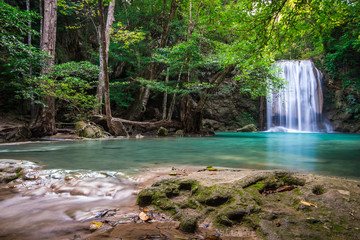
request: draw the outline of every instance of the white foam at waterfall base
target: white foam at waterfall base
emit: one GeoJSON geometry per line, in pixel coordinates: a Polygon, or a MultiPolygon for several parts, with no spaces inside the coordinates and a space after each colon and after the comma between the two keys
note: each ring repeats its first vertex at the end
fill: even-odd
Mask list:
{"type": "Polygon", "coordinates": [[[276,64],[280,69],[279,77],[283,78],[287,83],[284,89],[278,92],[274,92],[267,97],[267,130],[270,132],[331,132],[332,128],[323,111],[324,107],[324,99],[322,85],[322,74],[315,66],[311,60],[304,60],[302,61],[278,61],[276,64]]]}

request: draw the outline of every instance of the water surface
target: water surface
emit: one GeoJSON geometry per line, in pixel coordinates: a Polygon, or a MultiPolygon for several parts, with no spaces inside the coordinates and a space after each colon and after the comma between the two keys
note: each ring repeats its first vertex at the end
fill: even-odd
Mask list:
{"type": "Polygon", "coordinates": [[[129,174],[144,170],[146,168],[187,165],[204,166],[211,165],[219,167],[264,169],[284,169],[328,175],[355,177],[360,178],[360,135],[352,134],[294,133],[217,133],[215,137],[197,138],[154,138],[87,141],[53,142],[33,143],[17,145],[0,145],[0,158],[34,160],[48,169],[65,169],[72,170],[79,169],[103,171],[109,170],[125,172],[129,174]]]}

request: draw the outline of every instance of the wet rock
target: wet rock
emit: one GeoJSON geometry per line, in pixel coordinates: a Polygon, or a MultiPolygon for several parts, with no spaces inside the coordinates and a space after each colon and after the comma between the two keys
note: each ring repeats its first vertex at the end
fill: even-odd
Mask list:
{"type": "Polygon", "coordinates": [[[248,213],[247,210],[240,207],[228,207],[222,211],[216,216],[215,221],[218,224],[230,227],[237,223],[240,223],[248,213]]]}
{"type": "Polygon", "coordinates": [[[161,209],[165,211],[169,211],[172,213],[170,214],[175,214],[177,212],[175,206],[175,204],[170,200],[166,198],[161,198],[157,200],[155,200],[157,201],[153,203],[161,209]]]}
{"type": "Polygon", "coordinates": [[[176,136],[183,137],[184,135],[184,131],[182,130],[177,130],[175,133],[176,136]]]}
{"type": "Polygon", "coordinates": [[[167,136],[168,134],[168,130],[166,128],[162,127],[160,127],[157,132],[157,136],[164,137],[162,136],[167,136]]]}
{"type": "Polygon", "coordinates": [[[181,230],[187,233],[193,233],[197,230],[198,226],[198,218],[195,216],[185,216],[187,217],[183,217],[180,221],[180,227],[179,225],[180,230],[181,230]]]}
{"type": "Polygon", "coordinates": [[[78,122],[77,122],[75,126],[77,133],[80,137],[89,138],[99,138],[104,137],[104,132],[101,127],[100,127],[96,125],[86,123],[82,121],[78,122]]]}
{"type": "Polygon", "coordinates": [[[215,218],[215,222],[218,224],[229,227],[233,226],[233,222],[227,217],[224,215],[219,215],[215,218]]]}
{"type": "Polygon", "coordinates": [[[156,194],[156,189],[152,188],[148,188],[143,190],[138,194],[137,200],[137,204],[142,207],[143,207],[147,206],[151,204],[154,198],[155,192],[156,194]]]}
{"type": "Polygon", "coordinates": [[[224,210],[223,214],[229,219],[233,221],[239,222],[248,214],[246,210],[245,209],[237,208],[231,208],[224,210]]]}
{"type": "Polygon", "coordinates": [[[87,122],[86,124],[84,121],[80,121],[75,124],[75,128],[78,133],[83,131],[87,126],[87,122]]]}
{"type": "Polygon", "coordinates": [[[178,189],[174,186],[170,187],[166,187],[164,190],[165,193],[168,198],[170,198],[174,197],[179,196],[179,189],[178,189]]]}
{"type": "Polygon", "coordinates": [[[179,183],[179,185],[178,189],[181,190],[192,190],[192,187],[194,183],[193,181],[183,181],[179,183]]]}
{"type": "Polygon", "coordinates": [[[249,124],[241,128],[237,129],[237,132],[256,132],[258,131],[257,127],[253,124],[249,124]]]}
{"type": "Polygon", "coordinates": [[[73,189],[70,192],[71,195],[78,196],[76,195],[85,196],[89,196],[92,190],[91,188],[77,187],[73,189]]]}
{"type": "Polygon", "coordinates": [[[219,206],[227,202],[230,198],[229,196],[216,195],[214,196],[213,196],[205,200],[205,204],[209,206],[219,206]]]}

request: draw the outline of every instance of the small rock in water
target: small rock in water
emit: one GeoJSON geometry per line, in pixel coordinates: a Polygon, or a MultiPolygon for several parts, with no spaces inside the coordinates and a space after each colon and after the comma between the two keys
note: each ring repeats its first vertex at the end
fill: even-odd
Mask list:
{"type": "Polygon", "coordinates": [[[162,127],[160,127],[157,132],[157,136],[167,136],[168,134],[168,130],[166,128],[162,127]]]}

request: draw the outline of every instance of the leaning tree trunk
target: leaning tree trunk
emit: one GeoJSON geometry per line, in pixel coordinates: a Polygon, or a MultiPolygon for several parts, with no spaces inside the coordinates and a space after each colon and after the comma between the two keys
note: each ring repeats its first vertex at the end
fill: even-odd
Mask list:
{"type": "MultiPolygon", "coordinates": [[[[41,74],[45,75],[49,74],[50,71],[55,62],[55,53],[56,35],[57,13],[57,0],[48,0],[44,2],[44,10],[43,25],[41,43],[41,50],[48,54],[50,57],[46,61],[44,65],[41,70],[41,74]]],[[[46,106],[40,106],[35,117],[32,121],[30,128],[33,136],[35,137],[39,137],[48,135],[52,135],[56,133],[55,116],[55,101],[54,97],[50,96],[45,96],[42,100],[46,106]]]]}
{"type": "MultiPolygon", "coordinates": [[[[104,58],[102,53],[101,40],[101,32],[99,29],[98,37],[100,45],[99,50],[99,58],[100,66],[99,81],[97,91],[97,104],[99,105],[95,111],[95,113],[97,113],[101,114],[103,112],[101,111],[102,107],[101,106],[103,102],[104,90],[104,74],[103,70],[104,58]]],[[[108,11],[107,24],[106,22],[105,37],[106,43],[105,54],[106,62],[108,62],[109,53],[110,37],[110,31],[112,27],[114,20],[115,0],[113,0],[113,1],[109,3],[108,11]]]]}

